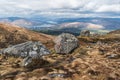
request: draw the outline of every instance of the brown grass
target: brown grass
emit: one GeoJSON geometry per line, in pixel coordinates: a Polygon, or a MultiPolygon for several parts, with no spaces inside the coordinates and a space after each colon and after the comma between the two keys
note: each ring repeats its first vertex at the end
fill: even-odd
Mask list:
{"type": "Polygon", "coordinates": [[[34,32],[26,29],[25,28],[21,28],[21,27],[9,24],[1,23],[0,24],[0,42],[1,46],[0,44],[1,48],[7,47],[9,44],[15,44],[22,43],[28,41],[41,41],[43,43],[47,43],[53,40],[54,38],[54,36],[48,35],[41,33],[34,32]]]}

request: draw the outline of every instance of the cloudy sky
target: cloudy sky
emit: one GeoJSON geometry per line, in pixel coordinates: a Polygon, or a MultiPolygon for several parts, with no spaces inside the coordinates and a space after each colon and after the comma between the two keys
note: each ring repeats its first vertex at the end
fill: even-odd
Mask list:
{"type": "Polygon", "coordinates": [[[120,0],[0,0],[0,17],[12,17],[10,16],[15,17],[13,16],[22,17],[32,17],[37,16],[54,17],[64,17],[68,18],[85,17],[108,17],[112,18],[110,17],[120,18],[120,0]]]}

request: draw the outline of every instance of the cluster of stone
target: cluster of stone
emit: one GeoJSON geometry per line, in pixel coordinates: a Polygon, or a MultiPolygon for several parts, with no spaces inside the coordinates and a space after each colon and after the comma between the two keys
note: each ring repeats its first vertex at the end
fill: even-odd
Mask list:
{"type": "Polygon", "coordinates": [[[38,60],[42,58],[40,57],[50,54],[50,51],[40,42],[35,42],[30,41],[20,44],[15,45],[4,49],[1,51],[3,55],[7,56],[11,56],[24,58],[24,60],[22,61],[25,61],[21,63],[25,63],[22,65],[25,66],[29,65],[32,61],[34,59],[38,59],[38,60]]]}
{"type": "MultiPolygon", "coordinates": [[[[47,55],[51,53],[50,52],[42,43],[38,41],[38,42],[29,41],[24,43],[23,43],[11,46],[10,46],[7,48],[1,50],[2,55],[4,55],[8,57],[9,56],[19,57],[23,58],[22,66],[26,67],[32,63],[36,63],[33,61],[37,61],[35,60],[39,61],[43,58],[42,57],[47,55]]],[[[55,38],[57,39],[54,40],[55,44],[55,49],[56,53],[69,53],[73,50],[79,46],[78,39],[73,35],[68,33],[64,33],[62,34],[55,38]]]]}

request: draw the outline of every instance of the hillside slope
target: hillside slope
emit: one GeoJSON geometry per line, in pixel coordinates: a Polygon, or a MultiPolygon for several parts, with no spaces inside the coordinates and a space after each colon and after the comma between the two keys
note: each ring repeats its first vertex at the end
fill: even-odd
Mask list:
{"type": "Polygon", "coordinates": [[[120,34],[120,29],[114,31],[112,31],[107,34],[120,34]]]}
{"type": "Polygon", "coordinates": [[[44,34],[31,31],[24,28],[22,28],[18,26],[9,24],[1,23],[0,24],[0,43],[1,47],[0,45],[1,49],[2,47],[6,47],[8,43],[9,44],[15,44],[22,43],[23,42],[32,40],[33,41],[40,41],[44,43],[49,41],[53,40],[53,37],[49,35],[44,34]]]}
{"type": "Polygon", "coordinates": [[[50,50],[51,50],[51,54],[47,56],[44,56],[44,60],[42,62],[42,59],[39,67],[37,65],[32,67],[33,68],[24,68],[20,66],[21,62],[24,59],[10,57],[6,59],[5,58],[5,57],[0,56],[0,80],[120,80],[120,36],[118,41],[118,39],[113,39],[115,38],[111,36],[105,35],[106,36],[96,37],[90,38],[92,37],[78,37],[80,46],[76,49],[70,54],[63,54],[65,55],[57,54],[52,47],[50,50]],[[110,38],[112,37],[112,39],[110,38]],[[106,37],[107,36],[109,37],[106,37]]]}

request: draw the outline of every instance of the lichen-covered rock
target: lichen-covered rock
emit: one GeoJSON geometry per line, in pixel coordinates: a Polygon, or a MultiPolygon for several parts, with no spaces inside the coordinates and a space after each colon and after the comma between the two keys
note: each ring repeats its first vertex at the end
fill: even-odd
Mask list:
{"type": "Polygon", "coordinates": [[[85,30],[81,31],[80,35],[82,36],[89,37],[90,35],[90,31],[88,30],[85,30]]]}
{"type": "Polygon", "coordinates": [[[23,62],[23,66],[27,66],[28,65],[33,61],[35,60],[33,59],[38,60],[40,60],[42,56],[44,56],[50,54],[50,51],[40,42],[35,42],[30,41],[20,44],[15,45],[4,49],[2,50],[2,54],[6,56],[11,56],[24,58],[23,62]]]}
{"type": "Polygon", "coordinates": [[[56,53],[69,53],[73,50],[78,47],[79,43],[78,45],[78,40],[74,35],[67,33],[63,33],[60,35],[54,40],[55,44],[55,49],[56,53]]]}

